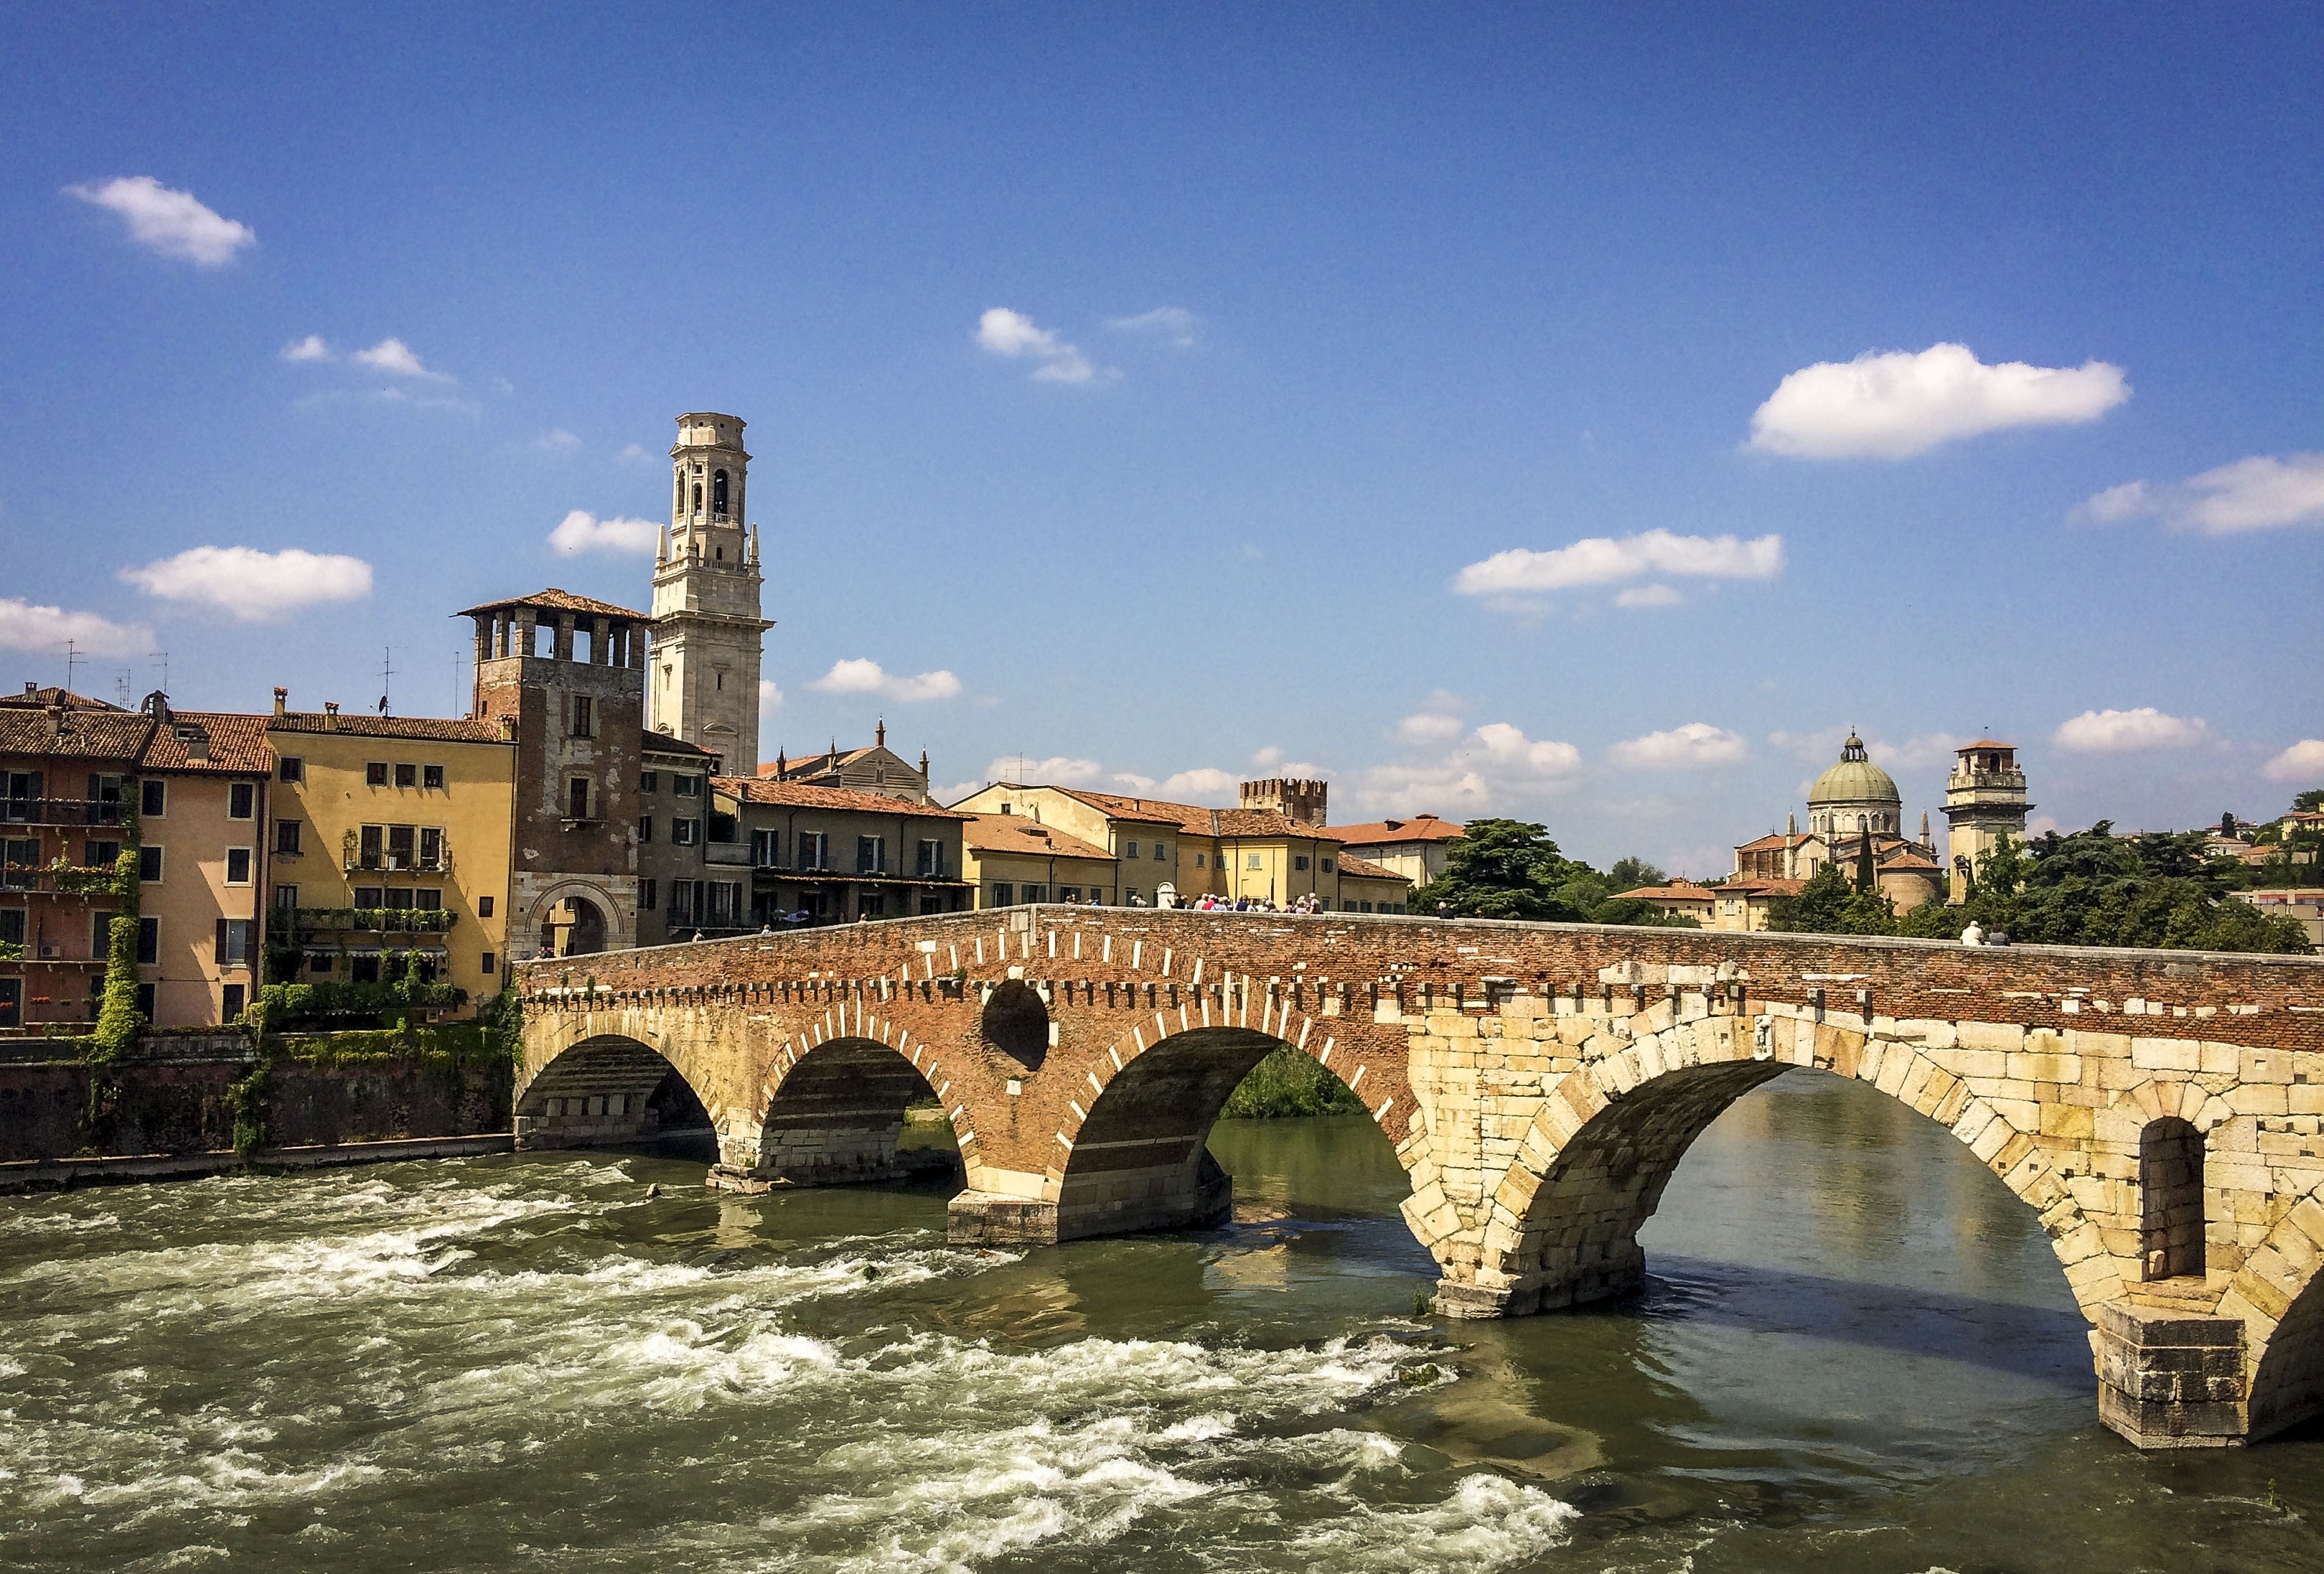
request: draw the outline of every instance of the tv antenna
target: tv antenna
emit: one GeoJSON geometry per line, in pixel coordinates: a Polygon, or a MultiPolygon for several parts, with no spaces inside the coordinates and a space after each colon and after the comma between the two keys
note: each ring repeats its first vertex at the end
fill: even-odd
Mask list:
{"type": "Polygon", "coordinates": [[[69,694],[75,687],[77,666],[82,658],[75,640],[69,639],[65,642],[68,665],[66,690],[69,694]]]}
{"type": "Polygon", "coordinates": [[[165,650],[148,652],[148,660],[157,662],[161,667],[161,678],[160,688],[165,695],[170,689],[170,653],[165,650]]]}
{"type": "Polygon", "coordinates": [[[383,648],[382,676],[383,692],[377,705],[379,714],[383,717],[389,713],[390,704],[391,682],[394,670],[392,664],[392,646],[383,648]]]}

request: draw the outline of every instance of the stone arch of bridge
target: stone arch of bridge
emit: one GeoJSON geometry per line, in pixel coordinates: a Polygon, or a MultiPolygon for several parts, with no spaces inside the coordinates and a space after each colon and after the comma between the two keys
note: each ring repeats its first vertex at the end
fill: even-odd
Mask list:
{"type": "MultiPolygon", "coordinates": [[[[910,1106],[950,1089],[941,1063],[923,1052],[916,1056],[881,1039],[888,1024],[869,1022],[872,1036],[855,1034],[835,1036],[778,1056],[762,1085],[755,1128],[729,1143],[722,1142],[722,1168],[731,1179],[802,1185],[828,1185],[890,1181],[908,1173],[899,1150],[910,1106]]],[[[944,1111],[966,1165],[973,1163],[973,1126],[964,1105],[944,1111]]]]}
{"type": "Polygon", "coordinates": [[[692,1109],[714,1129],[724,1129],[723,1111],[705,1067],[688,1065],[691,1056],[651,1026],[632,1021],[613,1029],[586,1014],[579,1018],[529,1026],[526,1037],[528,1073],[512,1099],[520,1147],[555,1147],[632,1141],[693,1124],[692,1109]]]}
{"type": "MultiPolygon", "coordinates": [[[[1221,1025],[1184,1029],[1136,1049],[1133,1041],[1110,1046],[1077,1070],[1086,1097],[1074,1099],[1068,1125],[1056,1134],[1062,1154],[1054,1167],[1057,1239],[1151,1229],[1196,1227],[1224,1221],[1231,1207],[1231,1182],[1208,1152],[1208,1137],[1230,1095],[1269,1053],[1289,1047],[1316,1062],[1364,1098],[1360,1069],[1348,1070],[1353,1056],[1342,1054],[1335,1065],[1324,1048],[1305,1049],[1273,1034],[1244,1026],[1221,1025]]],[[[1386,1120],[1388,1100],[1371,1114],[1376,1126],[1386,1120]]]]}
{"type": "Polygon", "coordinates": [[[2236,1271],[2218,1309],[2222,1315],[2240,1318],[2245,1327],[2248,1415],[2246,1435],[2255,1441],[2316,1414],[2324,1405],[2324,1204],[2312,1193],[2301,1198],[2236,1271]]]}
{"type": "MultiPolygon", "coordinates": [[[[2048,1151],[1914,1045],[1844,1027],[1778,1017],[1728,1018],[1681,1023],[1634,1039],[1563,1078],[1533,1121],[1490,1202],[1479,1236],[1473,1283],[1449,1280],[1439,1292],[1443,1309],[1456,1315],[1510,1315],[1573,1305],[1630,1293],[1641,1286],[1646,1266],[1637,1232],[1655,1210],[1686,1148],[1736,1100],[1788,1069],[1812,1068],[1867,1083],[1946,1128],[2038,1216],[2086,1318],[2125,1288],[2097,1220],[2086,1214],[2048,1151]]],[[[1416,1229],[1443,1261],[1459,1253],[1431,1238],[1446,1233],[1415,1218],[1416,1229]]]]}

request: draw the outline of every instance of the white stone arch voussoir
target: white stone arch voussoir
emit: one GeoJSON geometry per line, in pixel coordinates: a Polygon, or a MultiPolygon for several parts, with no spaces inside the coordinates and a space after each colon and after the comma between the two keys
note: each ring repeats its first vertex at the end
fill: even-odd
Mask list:
{"type": "Polygon", "coordinates": [[[522,1082],[513,1090],[512,1103],[520,1106],[534,1082],[565,1054],[592,1039],[626,1038],[655,1053],[682,1077],[724,1137],[731,1108],[710,1055],[701,1053],[693,1035],[669,1032],[662,1009],[627,1003],[614,1008],[570,1000],[552,1002],[526,1013],[522,1082]]]}
{"type": "Polygon", "coordinates": [[[792,1035],[769,1057],[750,1118],[749,1139],[754,1144],[761,1139],[764,1116],[804,1061],[816,1051],[834,1045],[863,1045],[890,1050],[918,1073],[936,1095],[954,1134],[971,1192],[976,1190],[984,1165],[975,1131],[977,1113],[957,1091],[936,1045],[932,1041],[913,1038],[909,1030],[888,1017],[862,1008],[862,1002],[851,1002],[857,1009],[837,1007],[828,1015],[831,1026],[820,1017],[792,1035]]]}

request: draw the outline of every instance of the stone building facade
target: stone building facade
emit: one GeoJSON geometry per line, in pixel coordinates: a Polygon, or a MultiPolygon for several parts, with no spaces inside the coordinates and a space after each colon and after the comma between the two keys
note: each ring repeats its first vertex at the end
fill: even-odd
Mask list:
{"type": "Polygon", "coordinates": [[[647,704],[652,728],[719,755],[730,772],[752,776],[758,769],[760,686],[763,631],[772,625],[761,616],[761,575],[758,531],[747,522],[747,470],[751,456],[742,447],[743,420],[723,413],[688,413],[678,418],[678,440],[673,447],[673,521],[659,541],[652,584],[653,648],[647,704]]]}
{"type": "Polygon", "coordinates": [[[2030,808],[2025,775],[2015,759],[2015,746],[1982,738],[1956,750],[1956,763],[1948,779],[1944,812],[1949,823],[1948,852],[1952,877],[1951,900],[1963,900],[1978,860],[2006,836],[2023,842],[2030,808]]]}

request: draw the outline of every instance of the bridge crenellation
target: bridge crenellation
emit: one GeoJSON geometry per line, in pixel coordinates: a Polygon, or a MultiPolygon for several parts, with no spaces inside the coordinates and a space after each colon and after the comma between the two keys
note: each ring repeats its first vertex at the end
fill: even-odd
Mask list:
{"type": "Polygon", "coordinates": [[[2092,1326],[2105,1416],[2140,1442],[2239,1441],[2324,1407],[2324,1292],[2310,1292],[2324,1236],[2324,963],[2312,960],[1420,919],[1037,907],[532,962],[520,971],[529,1044],[520,1139],[532,1145],[617,1137],[673,1072],[703,1104],[721,1138],[715,1183],[752,1187],[874,1178],[893,1173],[906,1104],[935,1094],[959,1138],[968,1187],[952,1204],[958,1238],[1040,1241],[1218,1220],[1231,1194],[1204,1141],[1231,1090],[1273,1047],[1292,1045],[1355,1091],[1413,1179],[1405,1216],[1443,1269],[1437,1303],[1450,1316],[1517,1315],[1628,1293],[1646,1272],[1637,1238],[1690,1143],[1738,1096],[1789,1068],[1812,1067],[1866,1082],[1945,1128],[2036,1213],[2092,1326]],[[2241,1388],[2223,1398],[2217,1372],[2228,1328],[2245,1365],[2241,1388]]]}

